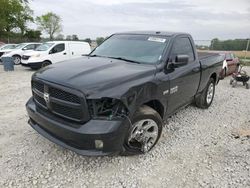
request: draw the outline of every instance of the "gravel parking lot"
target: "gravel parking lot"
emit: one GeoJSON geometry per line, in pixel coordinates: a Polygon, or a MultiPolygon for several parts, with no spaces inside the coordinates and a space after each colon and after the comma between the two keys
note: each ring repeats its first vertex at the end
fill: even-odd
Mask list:
{"type": "MultiPolygon", "coordinates": [[[[117,187],[223,187],[250,187],[250,91],[239,85],[235,88],[231,88],[228,77],[220,82],[216,89],[215,99],[211,107],[207,110],[202,110],[192,106],[185,108],[169,119],[164,127],[162,136],[156,147],[147,155],[124,157],[120,156],[104,157],[84,157],[62,148],[45,139],[33,130],[27,123],[28,118],[25,108],[25,103],[31,95],[30,80],[33,71],[17,66],[15,72],[3,72],[3,68],[0,64],[0,172],[0,187],[117,187]]],[[[250,67],[246,69],[250,74],[250,67]]]]}

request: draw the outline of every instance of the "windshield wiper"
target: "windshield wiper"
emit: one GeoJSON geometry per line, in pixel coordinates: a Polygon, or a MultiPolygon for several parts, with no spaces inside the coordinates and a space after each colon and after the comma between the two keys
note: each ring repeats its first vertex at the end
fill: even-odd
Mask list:
{"type": "Polygon", "coordinates": [[[108,57],[108,58],[122,60],[128,62],[130,62],[140,64],[142,63],[140,62],[128,59],[121,57],[108,57]]]}
{"type": "Polygon", "coordinates": [[[102,56],[94,54],[95,55],[88,55],[86,56],[93,57],[105,57],[103,56],[102,56]]]}

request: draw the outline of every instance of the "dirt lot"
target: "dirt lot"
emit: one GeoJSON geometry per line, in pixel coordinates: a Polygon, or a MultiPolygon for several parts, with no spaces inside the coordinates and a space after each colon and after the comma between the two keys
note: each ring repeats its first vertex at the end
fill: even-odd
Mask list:
{"type": "MultiPolygon", "coordinates": [[[[240,86],[233,88],[229,86],[229,77],[220,82],[217,88],[214,102],[208,110],[203,110],[190,106],[182,110],[172,117],[164,127],[163,135],[156,147],[147,155],[127,157],[116,156],[110,157],[83,157],[62,148],[45,139],[34,131],[27,123],[28,118],[25,109],[25,103],[31,95],[30,84],[30,78],[33,72],[17,66],[16,71],[6,73],[2,71],[3,68],[0,64],[0,183],[0,187],[125,187],[246,187],[250,187],[250,138],[249,134],[250,126],[250,91],[240,86]]],[[[250,66],[248,70],[250,74],[250,66]]]]}

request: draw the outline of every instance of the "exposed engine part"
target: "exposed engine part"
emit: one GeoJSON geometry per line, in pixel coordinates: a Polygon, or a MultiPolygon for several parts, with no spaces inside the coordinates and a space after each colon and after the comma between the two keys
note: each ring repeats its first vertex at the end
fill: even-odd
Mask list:
{"type": "Polygon", "coordinates": [[[98,99],[88,100],[88,105],[90,113],[92,117],[104,117],[109,119],[118,118],[123,118],[127,116],[128,116],[128,111],[124,104],[119,100],[110,98],[101,98],[103,99],[98,99]]]}

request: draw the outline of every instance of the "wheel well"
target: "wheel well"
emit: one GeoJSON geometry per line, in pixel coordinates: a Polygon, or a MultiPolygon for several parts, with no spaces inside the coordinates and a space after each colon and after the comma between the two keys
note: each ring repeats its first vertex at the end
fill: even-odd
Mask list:
{"type": "Polygon", "coordinates": [[[143,104],[146,105],[150,107],[159,113],[159,114],[163,119],[164,115],[164,107],[160,101],[156,100],[152,100],[148,102],[143,104]]]}
{"type": "Polygon", "coordinates": [[[46,60],[42,62],[49,62],[51,64],[53,63],[49,60],[46,60]]]}
{"type": "Polygon", "coordinates": [[[21,56],[17,54],[16,54],[11,57],[17,56],[21,58],[21,56]]]}
{"type": "Polygon", "coordinates": [[[217,77],[216,73],[213,73],[210,78],[213,78],[216,83],[217,77]]]}

